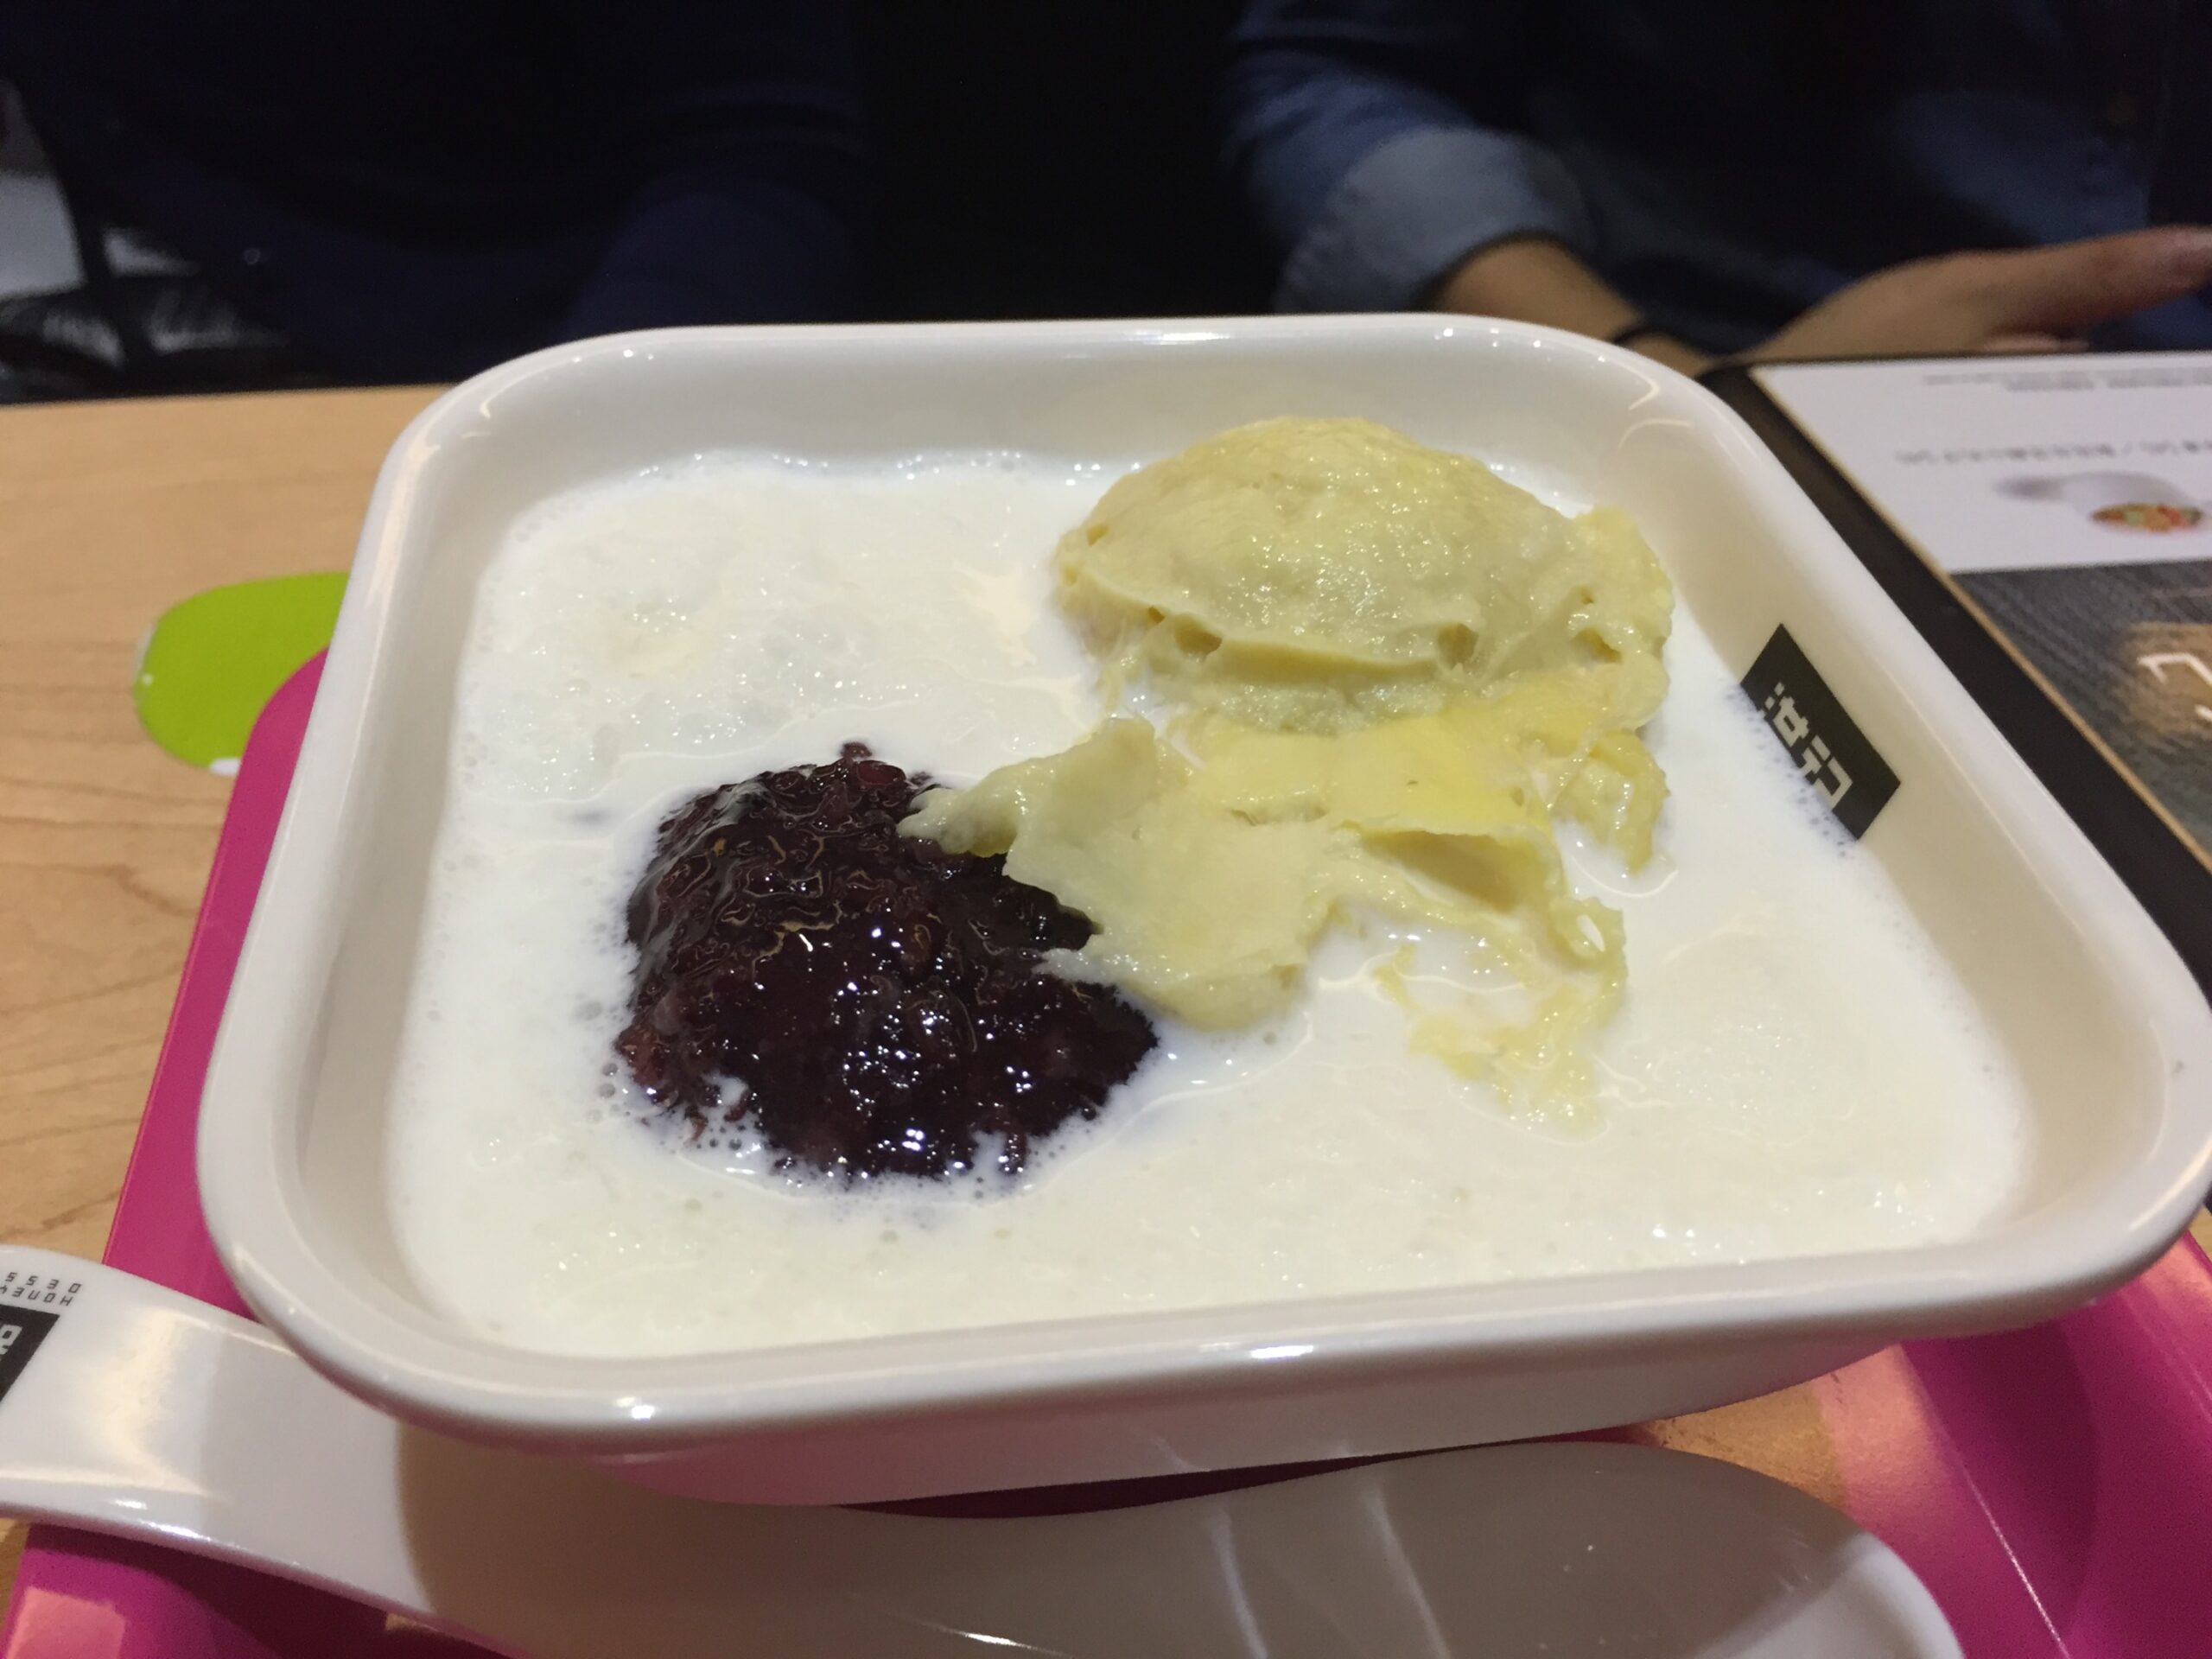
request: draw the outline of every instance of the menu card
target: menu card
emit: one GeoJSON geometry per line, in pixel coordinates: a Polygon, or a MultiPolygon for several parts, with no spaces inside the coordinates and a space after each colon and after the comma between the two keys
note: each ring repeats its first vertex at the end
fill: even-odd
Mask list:
{"type": "Polygon", "coordinates": [[[2212,847],[2212,353],[1803,364],[1755,367],[1750,378],[1906,543],[1938,569],[2158,808],[2201,861],[2212,847]]]}

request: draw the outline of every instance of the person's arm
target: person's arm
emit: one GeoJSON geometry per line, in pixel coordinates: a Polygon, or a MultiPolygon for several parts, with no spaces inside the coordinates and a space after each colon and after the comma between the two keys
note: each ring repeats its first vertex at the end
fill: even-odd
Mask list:
{"type": "MultiPolygon", "coordinates": [[[[1253,0],[1238,30],[1227,87],[1229,164],[1287,257],[1278,298],[1287,309],[1380,309],[1427,307],[1537,322],[1601,338],[1618,338],[1639,321],[1637,308],[1592,267],[1585,213],[1574,183],[1556,158],[1503,125],[1484,125],[1475,114],[1482,74],[1503,108],[1527,65],[1514,41],[1515,6],[1472,0],[1253,0]]],[[[2065,349],[2097,325],[2190,295],[2212,281],[2212,233],[2175,226],[2039,249],[1961,253],[1878,270],[1815,306],[1745,356],[1758,358],[1955,353],[2065,349]]],[[[1654,359],[1695,373],[1712,361],[1696,348],[1656,333],[1637,333],[1625,342],[1654,359]]]]}
{"type": "Polygon", "coordinates": [[[1656,329],[1643,327],[1637,308],[1572,251],[1548,238],[1517,238],[1486,246],[1457,268],[1437,287],[1431,302],[1435,308],[1535,322],[1620,343],[1687,373],[1700,373],[1713,361],[1707,354],[1656,329]]]}
{"type": "Polygon", "coordinates": [[[858,74],[847,8],[833,0],[791,6],[769,0],[650,0],[612,37],[606,96],[620,101],[613,162],[625,172],[624,208],[600,263],[582,285],[563,327],[569,337],[685,322],[813,321],[850,315],[856,289],[863,182],[858,74]]]}
{"type": "MultiPolygon", "coordinates": [[[[2199,291],[2212,281],[2212,230],[2167,226],[2126,234],[2023,250],[1962,252],[1879,270],[1838,291],[1741,356],[1751,360],[1901,355],[1929,356],[2048,352],[2078,348],[2087,330],[2199,291]]],[[[1606,339],[1636,322],[1634,308],[1567,249],[1542,241],[1516,241],[1481,251],[1447,277],[1435,296],[1438,308],[1541,322],[1606,339]]],[[[1664,334],[1640,331],[1625,341],[1643,354],[1692,374],[1712,365],[1711,357],[1664,334]]]]}
{"type": "MultiPolygon", "coordinates": [[[[1523,135],[1477,118],[1479,104],[1510,108],[1529,67],[1522,6],[1464,0],[1254,0],[1236,30],[1226,91],[1229,165],[1285,256],[1277,300],[1286,309],[1359,310],[1431,308],[1535,321],[1605,339],[1638,322],[1637,310],[1585,261],[1590,233],[1580,192],[1562,162],[1523,135]]],[[[1631,343],[1654,357],[1694,373],[1708,361],[1686,344],[1647,332],[1631,343]]]]}
{"type": "Polygon", "coordinates": [[[1536,238],[1570,250],[1588,245],[1586,211],[1570,173],[1554,156],[1507,126],[1482,121],[1484,105],[1510,106],[1524,66],[1525,6],[1517,0],[1252,0],[1236,30],[1224,89],[1226,163],[1260,220],[1285,255],[1277,299],[1285,308],[1312,310],[1405,309],[1430,303],[1442,282],[1479,251],[1536,238]]]}

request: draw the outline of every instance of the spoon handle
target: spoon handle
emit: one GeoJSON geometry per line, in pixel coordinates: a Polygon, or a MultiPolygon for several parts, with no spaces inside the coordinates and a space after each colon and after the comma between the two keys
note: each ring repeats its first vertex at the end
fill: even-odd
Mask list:
{"type": "Polygon", "coordinates": [[[1141,1508],[1027,1520],[932,1520],[839,1510],[753,1508],[674,1497],[620,1482],[588,1465],[485,1450],[404,1427],[327,1383],[258,1326],[114,1270],[25,1248],[0,1246],[0,1511],[152,1540],[332,1589],[510,1655],[542,1659],[945,1659],[999,1651],[1100,1659],[1332,1659],[1631,1652],[1752,1659],[1958,1659],[1959,1649],[1926,1591],[1896,1557],[1834,1511],[1779,1484],[1708,1459],[1619,1445],[1528,1445],[1441,1454],[1141,1508]]]}
{"type": "Polygon", "coordinates": [[[506,1653],[555,1659],[650,1651],[659,1658],[972,1655],[985,1648],[1085,1655],[1252,1652],[1235,1606],[1213,1578],[1203,1504],[1038,1522],[923,1521],[849,1510],[762,1509],[678,1499],[635,1488],[584,1465],[485,1450],[405,1427],[327,1383],[259,1326],[121,1272],[25,1246],[0,1251],[0,1512],[137,1538],[234,1561],[339,1592],[506,1653]]]}
{"type": "Polygon", "coordinates": [[[0,1510],[222,1557],[346,1592],[418,1618],[432,1613],[429,1599],[396,1527],[398,1426],[321,1382],[274,1338],[250,1322],[118,1271],[40,1249],[0,1247],[0,1363],[13,1372],[0,1398],[0,1510]]]}

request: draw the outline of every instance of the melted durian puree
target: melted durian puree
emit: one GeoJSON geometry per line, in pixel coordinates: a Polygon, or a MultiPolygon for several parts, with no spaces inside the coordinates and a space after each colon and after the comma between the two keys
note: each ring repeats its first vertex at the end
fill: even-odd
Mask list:
{"type": "Polygon", "coordinates": [[[1637,734],[1664,699],[1672,588],[1630,519],[1604,508],[1570,520],[1478,464],[1365,421],[1282,419],[1233,429],[1122,478],[1058,548],[1058,601],[1101,660],[1109,690],[1150,694],[1166,711],[1161,727],[1122,715],[1066,751],[1001,767],[969,789],[935,791],[906,826],[956,850],[1006,855],[1008,872],[1088,915],[1097,932],[1064,967],[1110,982],[1201,1029],[1237,1028],[1277,1014],[1290,1000],[1322,935],[1373,916],[1454,930],[1477,966],[1509,971],[1527,991],[1517,1017],[1500,1020],[1495,998],[1419,998],[1410,973],[1386,970],[1384,984],[1406,1007],[1413,1045],[1513,1098],[1571,1111],[1589,1094],[1582,1036],[1618,1003],[1625,966],[1618,913],[1573,891],[1552,827],[1555,812],[1578,820],[1635,869],[1647,860],[1666,782],[1637,734]]]}

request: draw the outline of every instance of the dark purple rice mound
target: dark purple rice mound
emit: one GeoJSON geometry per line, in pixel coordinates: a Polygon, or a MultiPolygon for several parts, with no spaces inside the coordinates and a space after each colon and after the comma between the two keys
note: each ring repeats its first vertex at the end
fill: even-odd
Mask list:
{"type": "Polygon", "coordinates": [[[1093,931],[1086,918],[1004,874],[1002,858],[949,854],[932,842],[897,833],[927,784],[853,744],[834,762],[766,773],[702,794],[668,818],[627,911],[627,935],[639,951],[631,1021],[615,1045],[648,1097],[707,1134],[720,1124],[763,1138],[784,1169],[803,1166],[845,1178],[963,1175],[985,1154],[1007,1174],[1020,1169],[1033,1146],[1072,1118],[1091,1119],[1156,1043],[1150,1020],[1109,988],[1070,982],[1043,967],[1045,951],[1080,947],[1093,931]],[[743,1085],[734,1106],[725,1104],[728,1082],[743,1085]]]}

